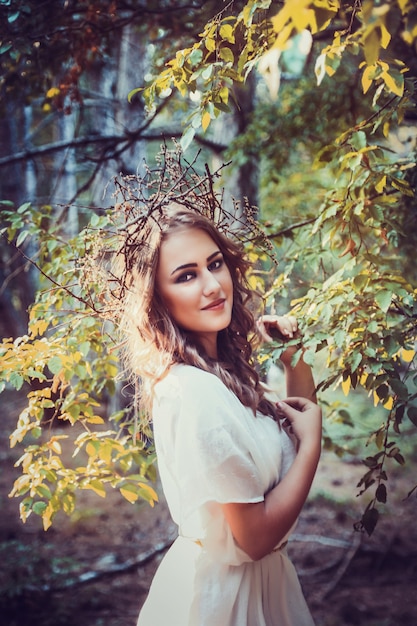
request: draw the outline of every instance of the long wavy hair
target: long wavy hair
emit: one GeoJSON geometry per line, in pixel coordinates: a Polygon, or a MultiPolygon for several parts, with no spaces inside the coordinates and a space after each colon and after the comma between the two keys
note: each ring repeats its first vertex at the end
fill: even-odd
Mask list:
{"type": "Polygon", "coordinates": [[[267,399],[252,360],[252,344],[255,333],[254,318],[248,306],[253,294],[246,280],[246,274],[250,266],[240,245],[219,232],[211,221],[198,213],[171,204],[150,218],[138,242],[133,239],[129,242],[129,268],[124,267],[125,291],[122,307],[120,325],[123,338],[123,354],[126,371],[133,380],[140,382],[140,406],[150,418],[154,385],[165,376],[171,366],[176,363],[188,364],[214,374],[235,394],[244,405],[256,411],[276,417],[275,405],[267,399]],[[233,284],[233,302],[231,322],[228,327],[218,333],[218,359],[214,360],[208,356],[194,335],[177,326],[166,307],[158,289],[156,278],[161,243],[171,234],[183,229],[199,229],[207,233],[218,246],[231,275],[233,284]]]}

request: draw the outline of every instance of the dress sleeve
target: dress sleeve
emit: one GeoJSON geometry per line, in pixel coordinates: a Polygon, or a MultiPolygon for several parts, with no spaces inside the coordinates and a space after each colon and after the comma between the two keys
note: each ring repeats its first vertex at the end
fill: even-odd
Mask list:
{"type": "Polygon", "coordinates": [[[173,398],[172,391],[160,399],[160,409],[164,404],[166,409],[161,411],[161,419],[170,412],[175,414],[169,427],[165,422],[164,435],[164,450],[172,445],[171,467],[171,471],[178,481],[181,500],[186,501],[193,510],[208,503],[255,502],[264,500],[264,494],[260,472],[252,452],[254,437],[251,427],[255,419],[250,410],[242,405],[236,396],[228,390],[216,376],[188,367],[184,368],[177,380],[176,391],[173,398]]]}

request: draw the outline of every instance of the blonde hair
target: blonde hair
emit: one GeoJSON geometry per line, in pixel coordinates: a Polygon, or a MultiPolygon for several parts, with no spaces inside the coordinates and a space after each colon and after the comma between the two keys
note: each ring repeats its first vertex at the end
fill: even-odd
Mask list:
{"type": "Polygon", "coordinates": [[[120,329],[123,341],[123,358],[127,373],[133,381],[139,381],[140,392],[139,405],[150,417],[154,385],[163,378],[173,363],[184,363],[214,374],[235,394],[244,405],[256,411],[275,416],[275,406],[266,399],[252,360],[252,338],[254,331],[254,318],[248,307],[252,294],[246,279],[246,273],[250,265],[244,257],[242,247],[221,233],[209,219],[191,210],[176,207],[171,204],[158,211],[158,215],[151,216],[140,236],[140,241],[131,240],[128,246],[129,256],[123,258],[125,266],[123,270],[125,291],[122,305],[120,329]],[[155,279],[158,265],[160,246],[167,237],[177,230],[186,228],[204,230],[219,247],[232,278],[233,286],[233,305],[230,325],[218,334],[218,360],[210,359],[192,335],[178,327],[170,315],[159,293],[155,279]]]}

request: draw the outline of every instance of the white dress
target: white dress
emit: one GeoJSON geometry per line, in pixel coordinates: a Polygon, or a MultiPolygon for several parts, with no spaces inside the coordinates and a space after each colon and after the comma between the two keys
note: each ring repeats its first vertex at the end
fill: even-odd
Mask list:
{"type": "Polygon", "coordinates": [[[159,566],[138,620],[138,626],[314,626],[294,568],[284,548],[278,549],[258,561],[254,561],[236,545],[222,510],[222,503],[263,501],[265,495],[283,476],[294,459],[294,447],[286,433],[278,428],[273,419],[259,414],[255,416],[216,376],[188,365],[176,365],[156,388],[156,397],[153,408],[153,422],[159,470],[165,496],[173,519],[178,526],[179,535],[159,566]]]}

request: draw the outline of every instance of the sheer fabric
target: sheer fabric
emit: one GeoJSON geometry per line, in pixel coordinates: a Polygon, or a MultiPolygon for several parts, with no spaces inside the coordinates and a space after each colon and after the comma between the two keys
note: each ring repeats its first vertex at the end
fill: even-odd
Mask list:
{"type": "Polygon", "coordinates": [[[259,414],[255,417],[216,376],[187,365],[175,365],[164,380],[157,385],[153,413],[153,420],[159,470],[165,496],[173,519],[178,526],[179,536],[162,561],[155,576],[147,599],[139,615],[138,626],[313,626],[313,621],[303,596],[295,570],[283,547],[255,562],[237,546],[222,511],[222,504],[231,502],[250,503],[262,501],[265,495],[285,474],[294,459],[294,446],[285,431],[279,429],[273,419],[259,414]]]}

